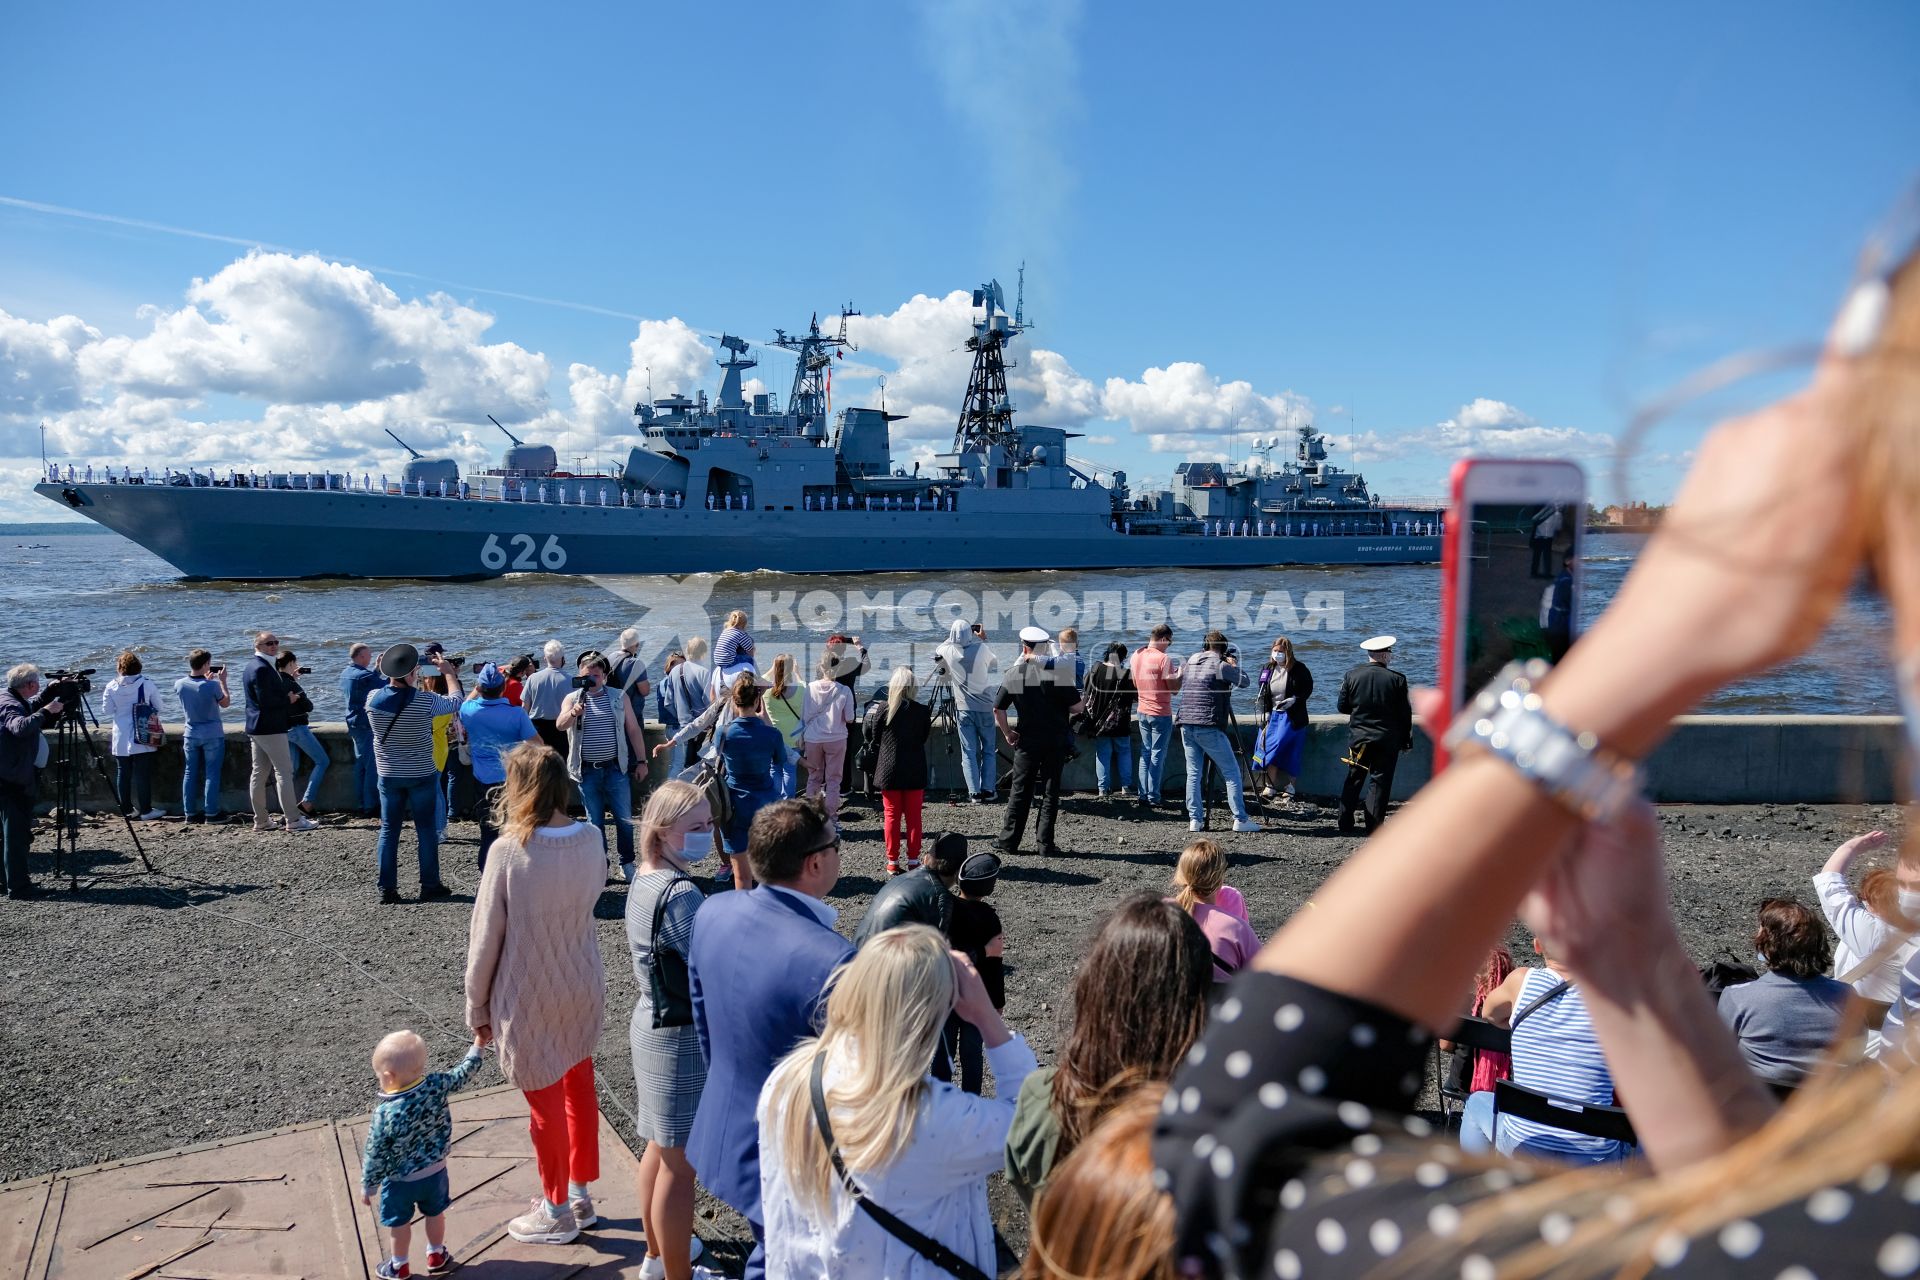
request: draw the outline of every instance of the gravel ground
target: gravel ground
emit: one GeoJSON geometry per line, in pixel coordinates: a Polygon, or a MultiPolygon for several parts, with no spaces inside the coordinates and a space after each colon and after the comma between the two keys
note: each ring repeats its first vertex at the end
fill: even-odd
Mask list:
{"type": "MultiPolygon", "coordinates": [[[[359,1113],[370,1105],[369,1049],[385,1031],[410,1025],[428,1036],[438,1063],[451,1063],[464,1045],[462,982],[476,828],[455,823],[442,863],[455,899],[381,908],[372,883],[374,824],[336,819],[309,835],[256,835],[248,825],[190,828],[176,821],[138,826],[159,875],[145,875],[119,821],[92,820],[82,831],[82,885],[25,905],[0,901],[0,947],[7,978],[0,990],[0,1181],[318,1118],[359,1113]]],[[[1008,1019],[1051,1062],[1063,1035],[1063,999],[1092,922],[1126,893],[1162,889],[1187,832],[1181,819],[1078,796],[1067,801],[1059,835],[1070,856],[1044,862],[1031,855],[1007,868],[995,899],[1008,935],[1008,1019]]],[[[1673,807],[1662,810],[1676,919],[1694,957],[1749,954],[1752,907],[1767,894],[1795,894],[1813,903],[1808,877],[1840,839],[1902,821],[1895,807],[1673,807]]],[[[1336,834],[1331,819],[1276,819],[1274,832],[1224,837],[1257,932],[1269,937],[1359,841],[1336,834]]],[[[609,1012],[597,1060],[603,1106],[622,1130],[633,1087],[626,1028],[636,989],[622,929],[624,889],[611,884],[597,907],[609,975],[609,1012]]],[[[834,902],[849,933],[879,882],[882,863],[876,809],[849,808],[845,873],[834,902]]],[[[997,828],[999,809],[930,802],[926,830],[959,829],[982,846],[997,828]]],[[[745,1224],[703,1194],[699,1230],[736,1274],[745,1224]]],[[[995,1215],[1014,1250],[1024,1247],[1025,1213],[995,1177],[995,1215]]],[[[52,829],[41,825],[35,868],[45,868],[52,829]]],[[[402,889],[411,893],[410,838],[402,853],[402,889]]]]}

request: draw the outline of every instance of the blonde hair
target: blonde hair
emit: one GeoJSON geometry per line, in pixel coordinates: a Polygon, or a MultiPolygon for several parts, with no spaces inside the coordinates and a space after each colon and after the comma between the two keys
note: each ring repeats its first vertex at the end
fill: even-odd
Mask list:
{"type": "Polygon", "coordinates": [[[1080,1145],[1054,1169],[1032,1211],[1029,1247],[1020,1275],[1022,1280],[1176,1280],[1173,1257],[1174,1209],[1169,1195],[1153,1186],[1152,1134],[1167,1089],[1162,1082],[1140,1087],[1123,1098],[1080,1145]]]}
{"type": "Polygon", "coordinates": [[[1211,839],[1202,838],[1190,842],[1181,853],[1171,887],[1176,902],[1183,911],[1191,914],[1196,905],[1212,897],[1224,885],[1227,868],[1226,857],[1220,845],[1211,839]]]}
{"type": "Polygon", "coordinates": [[[415,1079],[423,1074],[429,1058],[428,1047],[422,1037],[410,1029],[402,1029],[383,1037],[374,1048],[371,1057],[371,1064],[375,1072],[404,1081],[415,1079]]]}
{"type": "Polygon", "coordinates": [[[896,669],[888,684],[887,717],[889,721],[895,718],[903,707],[909,702],[917,700],[917,681],[910,667],[902,666],[896,669]]]}
{"type": "Polygon", "coordinates": [[[1295,654],[1292,642],[1285,635],[1275,639],[1272,648],[1280,651],[1283,656],[1281,660],[1283,665],[1291,667],[1295,660],[1295,654]]]}
{"type": "Polygon", "coordinates": [[[817,1130],[810,1099],[810,1076],[815,1056],[824,1053],[835,1070],[824,1087],[835,1137],[847,1169],[855,1175],[882,1170],[911,1146],[935,1042],[953,1007],[957,987],[945,936],[925,925],[907,925],[884,932],[869,940],[830,981],[820,1037],[803,1041],[777,1065],[767,1087],[766,1121],[777,1128],[786,1175],[803,1210],[817,1222],[831,1217],[831,1188],[834,1178],[829,1153],[817,1130]]]}
{"type": "Polygon", "coordinates": [[[685,651],[686,660],[699,663],[706,657],[709,651],[709,644],[703,637],[695,636],[687,640],[685,651]]]}
{"type": "Polygon", "coordinates": [[[745,630],[749,621],[747,613],[743,610],[736,609],[729,613],[725,621],[725,627],[745,630]]]}
{"type": "Polygon", "coordinates": [[[769,686],[766,691],[769,696],[780,697],[785,695],[792,685],[795,666],[795,660],[791,654],[779,654],[774,660],[768,673],[769,686]]]}
{"type": "Polygon", "coordinates": [[[573,788],[564,761],[540,740],[523,741],[503,755],[506,779],[494,808],[493,821],[503,835],[525,846],[534,830],[545,823],[557,812],[564,813],[571,800],[573,788]]]}
{"type": "Polygon", "coordinates": [[[643,811],[639,836],[641,857],[650,861],[659,861],[665,851],[664,832],[699,807],[708,803],[705,792],[692,784],[675,779],[660,783],[654,790],[643,811]]]}

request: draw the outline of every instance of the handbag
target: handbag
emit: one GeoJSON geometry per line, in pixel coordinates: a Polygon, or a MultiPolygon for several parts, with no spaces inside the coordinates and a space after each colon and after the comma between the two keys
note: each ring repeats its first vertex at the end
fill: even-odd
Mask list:
{"type": "Polygon", "coordinates": [[[692,1025],[694,1020],[691,1000],[689,972],[685,956],[662,947],[658,942],[666,908],[677,885],[694,883],[687,877],[676,872],[657,900],[653,914],[648,974],[653,1029],[662,1029],[692,1025]]]}
{"type": "Polygon", "coordinates": [[[828,1149],[833,1169],[847,1193],[863,1211],[883,1229],[922,1257],[958,1280],[991,1280],[985,1272],[946,1246],[920,1232],[867,1197],[846,1168],[832,1130],[823,1087],[824,1052],[815,1052],[810,1071],[810,1098],[817,1129],[828,1149]]]}
{"type": "Polygon", "coordinates": [[[716,751],[711,757],[704,759],[696,766],[681,775],[682,780],[689,782],[703,791],[709,804],[713,823],[717,829],[724,830],[732,816],[732,802],[727,784],[724,758],[716,751]]]}
{"type": "Polygon", "coordinates": [[[875,701],[870,707],[863,723],[863,734],[856,760],[856,768],[860,773],[871,776],[877,771],[883,734],[887,718],[884,702],[875,701]]]}
{"type": "Polygon", "coordinates": [[[132,738],[135,745],[148,746],[157,749],[164,744],[165,732],[157,707],[150,699],[153,686],[142,676],[136,691],[136,701],[131,712],[132,738]]]}

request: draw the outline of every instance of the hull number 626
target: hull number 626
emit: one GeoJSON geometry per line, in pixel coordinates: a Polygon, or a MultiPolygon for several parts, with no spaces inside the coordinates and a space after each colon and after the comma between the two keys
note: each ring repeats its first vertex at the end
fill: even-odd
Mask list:
{"type": "Polygon", "coordinates": [[[536,538],[532,535],[521,533],[508,536],[506,546],[502,545],[500,535],[489,533],[481,549],[480,558],[484,568],[494,571],[532,572],[542,570],[557,572],[567,564],[567,554],[555,535],[549,535],[539,548],[536,560],[536,538]],[[509,547],[513,550],[510,558],[509,547]]]}

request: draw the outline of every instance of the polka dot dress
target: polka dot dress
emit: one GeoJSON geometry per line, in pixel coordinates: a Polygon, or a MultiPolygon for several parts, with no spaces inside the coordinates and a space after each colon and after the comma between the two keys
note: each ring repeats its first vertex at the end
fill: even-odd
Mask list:
{"type": "MultiPolygon", "coordinates": [[[[1366,1276],[1390,1265],[1403,1274],[1496,1280],[1501,1260],[1537,1245],[1563,1245],[1589,1224],[1549,1208],[1527,1234],[1473,1242],[1480,1251],[1463,1253],[1455,1238],[1474,1203],[1534,1181],[1533,1167],[1464,1157],[1453,1138],[1407,1112],[1423,1084],[1430,1035],[1387,1010],[1287,978],[1250,972],[1239,979],[1169,1090],[1155,1138],[1156,1184],[1173,1194],[1178,1217],[1176,1248],[1186,1274],[1266,1280],[1366,1276]],[[1419,1252],[1436,1249],[1446,1263],[1419,1264],[1419,1252]]],[[[1920,1172],[1880,1169],[1851,1184],[1831,1187],[1694,1238],[1663,1235],[1652,1246],[1655,1275],[1791,1280],[1920,1278],[1920,1172]]]]}

